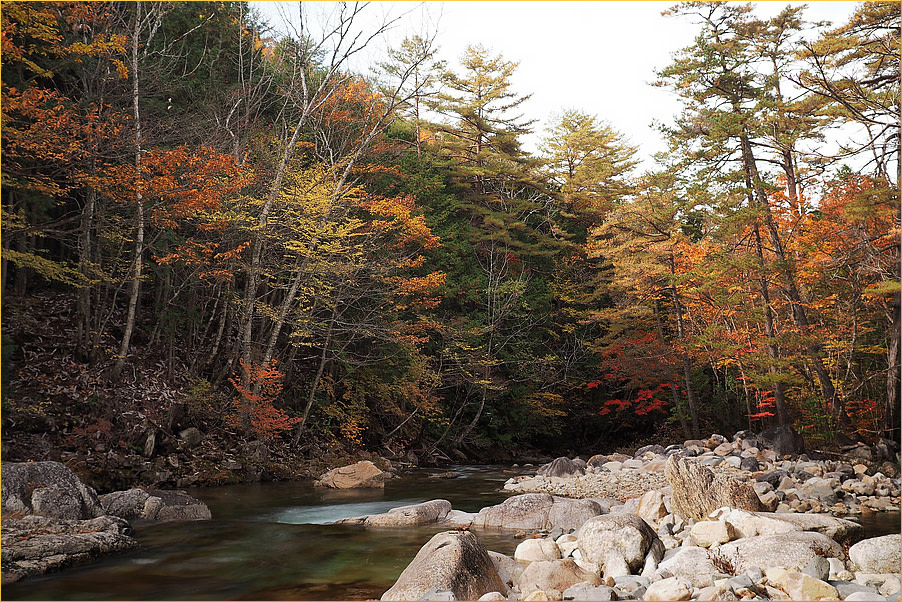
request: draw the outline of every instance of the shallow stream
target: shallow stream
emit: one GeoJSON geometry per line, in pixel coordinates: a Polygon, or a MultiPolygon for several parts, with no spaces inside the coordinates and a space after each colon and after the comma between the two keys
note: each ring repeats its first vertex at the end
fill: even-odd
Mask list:
{"type": "MultiPolygon", "coordinates": [[[[207,600],[211,599],[350,600],[378,599],[392,584],[429,537],[442,529],[438,527],[369,529],[325,524],[339,519],[382,512],[394,507],[438,498],[450,500],[454,509],[473,512],[507,498],[499,489],[515,472],[494,466],[471,466],[440,469],[419,469],[387,482],[385,490],[338,491],[314,489],[310,482],[261,483],[187,490],[209,505],[214,519],[187,523],[134,524],[134,535],[142,546],[138,551],[82,567],[3,587],[4,600],[207,600]]],[[[486,548],[511,555],[519,541],[512,531],[476,531],[486,548]]],[[[900,515],[896,512],[870,515],[862,520],[869,537],[899,531],[900,515]]]]}

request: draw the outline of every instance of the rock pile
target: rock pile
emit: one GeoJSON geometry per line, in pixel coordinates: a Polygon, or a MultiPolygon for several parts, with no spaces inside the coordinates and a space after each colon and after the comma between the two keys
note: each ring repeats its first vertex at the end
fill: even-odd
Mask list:
{"type": "Polygon", "coordinates": [[[2,494],[2,582],[7,583],[88,562],[104,555],[124,552],[137,547],[137,541],[130,537],[130,526],[127,520],[193,520],[210,518],[210,510],[205,504],[183,492],[134,489],[98,496],[93,488],[87,486],[64,465],[57,462],[6,463],[2,464],[2,494]]]}
{"type": "Polygon", "coordinates": [[[791,432],[770,430],[758,436],[743,430],[730,440],[716,434],[704,440],[691,440],[667,447],[652,445],[641,448],[632,457],[621,454],[592,456],[586,464],[585,474],[561,477],[538,474],[517,476],[507,481],[503,489],[515,493],[538,492],[574,498],[636,500],[646,493],[655,490],[689,501],[701,495],[710,501],[706,508],[697,507],[695,519],[722,505],[738,506],[740,497],[745,500],[744,508],[754,510],[755,500],[750,494],[749,485],[756,493],[761,510],[804,513],[828,513],[838,516],[853,516],[876,511],[900,510],[899,460],[889,461],[867,446],[855,446],[841,459],[814,459],[817,454],[781,455],[764,445],[777,445],[782,450],[799,449],[800,443],[791,432]],[[690,484],[684,492],[675,492],[665,476],[668,471],[675,472],[694,470],[693,474],[684,473],[678,481],[690,484]],[[711,472],[693,468],[697,465],[707,468],[711,472]]]}
{"type": "MultiPolygon", "coordinates": [[[[491,565],[486,563],[482,547],[473,531],[461,530],[439,533],[421,550],[392,588],[383,595],[382,600],[863,600],[900,600],[900,550],[902,535],[890,535],[859,541],[847,549],[827,533],[847,544],[862,537],[860,524],[824,515],[758,512],[723,507],[698,521],[669,513],[658,520],[648,520],[629,512],[599,514],[586,520],[578,529],[566,529],[549,521],[535,494],[526,494],[509,499],[505,504],[532,509],[503,526],[522,525],[526,516],[532,516],[532,524],[545,526],[520,543],[511,557],[486,550],[491,565]],[[804,520],[782,520],[789,517],[799,517],[804,520]]],[[[438,500],[418,505],[433,508],[438,500]]],[[[378,519],[371,524],[387,525],[378,519]]]]}
{"type": "MultiPolygon", "coordinates": [[[[404,582],[418,584],[398,599],[398,583],[382,599],[459,600],[509,600],[900,600],[901,534],[864,539],[861,524],[841,518],[871,511],[899,509],[898,463],[884,462],[874,456],[846,462],[787,455],[803,451],[801,440],[782,430],[759,440],[749,433],[738,433],[731,442],[719,435],[677,446],[646,446],[633,456],[594,456],[586,464],[558,461],[542,467],[542,474],[517,477],[506,482],[505,490],[522,493],[473,515],[449,509],[437,524],[479,529],[486,527],[531,530],[534,535],[518,544],[513,558],[488,551],[493,566],[478,576],[481,587],[464,593],[452,587],[442,575],[464,571],[445,569],[432,573],[415,568],[436,551],[431,541],[402,575],[404,582]],[[505,586],[491,588],[497,575],[505,586]],[[780,456],[764,443],[787,453],[780,456]],[[593,505],[574,506],[575,501],[593,505]]],[[[366,517],[353,520],[366,525],[366,517]]]]}

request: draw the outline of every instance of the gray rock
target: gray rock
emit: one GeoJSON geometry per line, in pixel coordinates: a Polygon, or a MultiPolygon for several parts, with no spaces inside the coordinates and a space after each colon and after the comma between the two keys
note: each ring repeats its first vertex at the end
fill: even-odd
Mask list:
{"type": "Polygon", "coordinates": [[[384,488],[384,482],[389,475],[378,468],[371,461],[365,460],[351,465],[333,469],[323,474],[314,484],[315,486],[339,489],[362,488],[384,488]]]}
{"type": "Polygon", "coordinates": [[[517,583],[521,593],[526,594],[535,591],[547,591],[552,590],[563,591],[577,584],[587,582],[594,586],[600,585],[601,581],[598,576],[583,569],[577,565],[573,559],[565,559],[540,561],[532,562],[526,566],[517,583]]]}
{"type": "Polygon", "coordinates": [[[204,436],[202,432],[195,427],[190,427],[183,430],[178,433],[179,439],[183,440],[188,448],[193,448],[200,444],[204,436]]]}
{"type": "MultiPolygon", "coordinates": [[[[840,597],[844,600],[855,594],[867,596],[880,596],[879,591],[876,589],[848,581],[840,580],[831,580],[827,582],[834,587],[835,587],[840,597]]],[[[859,597],[858,600],[876,600],[880,598],[873,597],[859,597]]]]}
{"type": "Polygon", "coordinates": [[[120,491],[100,496],[100,502],[106,514],[129,520],[137,519],[165,521],[176,520],[206,520],[211,518],[211,513],[206,504],[182,491],[129,489],[125,491],[120,491]]]}
{"type": "Polygon", "coordinates": [[[94,490],[83,483],[65,466],[58,462],[37,462],[15,463],[3,462],[2,467],[2,485],[0,485],[0,505],[4,514],[19,515],[35,514],[55,518],[74,520],[94,518],[104,514],[94,490]]]}
{"type": "Polygon", "coordinates": [[[129,526],[127,522],[116,517],[102,516],[85,520],[67,520],[33,515],[22,518],[4,518],[2,532],[2,579],[4,584],[89,562],[100,556],[124,552],[138,547],[137,541],[128,536],[129,526]]]}
{"type": "Polygon", "coordinates": [[[241,452],[242,456],[247,459],[248,462],[255,464],[264,464],[269,461],[270,457],[269,449],[263,441],[255,440],[246,443],[242,445],[241,452]]]}
{"type": "Polygon", "coordinates": [[[567,530],[579,528],[583,523],[594,516],[601,514],[602,510],[598,503],[587,499],[573,499],[556,497],[543,493],[530,493],[511,497],[500,504],[481,509],[473,519],[472,526],[479,527],[533,530],[549,530],[557,526],[567,530]]]}
{"type": "Polygon", "coordinates": [[[688,519],[704,520],[712,511],[724,506],[753,511],[763,510],[759,499],[751,485],[723,474],[715,474],[709,469],[690,459],[670,455],[665,468],[665,475],[673,490],[671,504],[674,512],[688,519]]]}
{"type": "Polygon", "coordinates": [[[436,534],[420,550],[412,561],[403,571],[394,585],[382,595],[381,600],[420,600],[429,590],[451,591],[458,600],[475,600],[489,592],[507,593],[507,587],[501,580],[488,553],[472,532],[449,531],[436,534]]]}
{"type": "Polygon", "coordinates": [[[666,553],[664,559],[660,562],[658,570],[665,570],[675,577],[679,577],[685,582],[695,588],[707,587],[713,585],[713,575],[719,571],[713,562],[713,555],[703,548],[694,546],[683,546],[675,550],[671,550],[666,553]]]}
{"type": "Polygon", "coordinates": [[[624,514],[612,515],[595,516],[581,527],[578,536],[578,548],[583,559],[602,568],[606,576],[616,576],[628,574],[642,567],[647,553],[652,545],[658,538],[652,528],[641,518],[632,514],[624,514]]]}
{"type": "Polygon", "coordinates": [[[862,540],[849,548],[849,558],[858,571],[869,573],[900,573],[900,556],[902,556],[902,534],[890,534],[884,536],[862,540]]]}
{"type": "Polygon", "coordinates": [[[743,538],[720,546],[720,553],[733,561],[734,569],[743,572],[753,566],[766,567],[777,567],[787,569],[800,569],[806,566],[811,559],[820,555],[837,558],[843,558],[843,549],[838,543],[820,533],[812,532],[790,532],[774,535],[743,538]]]}
{"type": "Polygon", "coordinates": [[[545,528],[549,511],[554,502],[554,498],[550,495],[545,493],[528,493],[511,497],[499,504],[481,509],[474,518],[472,526],[479,527],[501,528],[531,530],[541,530],[545,528]]]}
{"type": "Polygon", "coordinates": [[[858,523],[824,514],[782,513],[772,513],[758,512],[756,516],[784,521],[798,527],[804,531],[818,532],[841,544],[849,544],[859,541],[863,535],[862,526],[858,523]]]}
{"type": "Polygon", "coordinates": [[[758,436],[759,443],[767,449],[773,450],[778,456],[791,455],[801,455],[805,450],[804,439],[789,425],[776,426],[766,430],[758,436]]]}
{"type": "Polygon", "coordinates": [[[576,475],[581,475],[585,474],[585,465],[574,461],[566,457],[558,457],[550,463],[539,467],[538,474],[549,477],[566,477],[576,475]]]}
{"type": "Polygon", "coordinates": [[[827,581],[830,573],[830,564],[827,558],[820,556],[816,556],[807,563],[802,572],[821,581],[827,581]]]}
{"type": "Polygon", "coordinates": [[[882,596],[876,591],[871,590],[866,592],[862,591],[854,592],[843,598],[843,600],[854,602],[861,601],[884,601],[889,599],[882,596]]]}
{"type": "Polygon", "coordinates": [[[493,551],[488,551],[488,554],[497,573],[501,581],[509,587],[513,587],[515,583],[519,580],[520,576],[525,568],[525,566],[509,556],[493,551]]]}
{"type": "Polygon", "coordinates": [[[435,589],[430,589],[421,596],[418,600],[425,601],[456,601],[458,599],[452,591],[435,589]]]}
{"type": "Polygon", "coordinates": [[[652,445],[647,445],[640,448],[635,452],[634,457],[639,458],[650,452],[656,455],[663,455],[666,453],[666,449],[662,446],[658,444],[650,444],[652,445]]]}
{"type": "Polygon", "coordinates": [[[403,506],[391,509],[386,513],[356,517],[339,520],[334,524],[353,524],[371,527],[417,526],[437,523],[446,519],[452,509],[450,501],[438,499],[416,504],[403,506]]]}
{"type": "Polygon", "coordinates": [[[758,471],[760,469],[760,465],[757,459],[753,457],[746,457],[741,459],[740,464],[740,468],[745,471],[754,472],[758,471]]]}
{"type": "Polygon", "coordinates": [[[613,601],[618,600],[615,589],[611,587],[601,585],[599,586],[591,585],[591,583],[581,583],[570,587],[562,592],[562,596],[563,600],[584,601],[613,601]]]}
{"type": "Polygon", "coordinates": [[[777,470],[766,472],[756,478],[757,481],[762,482],[766,482],[775,488],[779,487],[783,479],[790,474],[786,471],[778,468],[777,470]]]}

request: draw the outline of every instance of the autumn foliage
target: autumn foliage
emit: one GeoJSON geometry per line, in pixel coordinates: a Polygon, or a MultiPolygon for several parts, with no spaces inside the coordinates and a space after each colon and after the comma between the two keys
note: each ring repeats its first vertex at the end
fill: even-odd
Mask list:
{"type": "Polygon", "coordinates": [[[234,375],[229,379],[237,393],[233,399],[234,414],[229,416],[228,421],[231,426],[263,439],[269,439],[289,431],[297,424],[301,422],[302,418],[289,416],[284,410],[278,408],[274,405],[283,390],[283,374],[275,368],[277,362],[271,361],[262,365],[248,365],[240,360],[241,373],[234,375]]]}

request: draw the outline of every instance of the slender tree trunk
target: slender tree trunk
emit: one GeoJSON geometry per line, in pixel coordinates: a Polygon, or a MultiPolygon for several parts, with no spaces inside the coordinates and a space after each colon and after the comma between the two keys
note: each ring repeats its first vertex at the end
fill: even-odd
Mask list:
{"type": "Polygon", "coordinates": [[[299,424],[295,432],[292,442],[292,446],[297,446],[305,430],[306,426],[324,370],[329,361],[328,352],[332,337],[337,316],[337,307],[333,312],[327,332],[327,335],[322,349],[316,374],[309,393],[307,402],[302,416],[302,420],[299,424]]]}
{"type": "Polygon", "coordinates": [[[144,244],[144,212],[141,179],[141,152],[142,138],[140,114],[138,55],[142,16],[141,14],[142,4],[141,0],[137,0],[135,10],[136,12],[132,44],[132,80],[133,114],[135,133],[135,154],[134,158],[136,177],[136,188],[135,192],[136,212],[135,256],[126,324],[117,360],[112,371],[113,380],[119,379],[129,348],[135,326],[138,300],[140,291],[140,283],[142,275],[144,244]]]}
{"type": "MultiPolygon", "coordinates": [[[[677,413],[677,415],[685,436],[684,438],[688,440],[693,438],[693,434],[691,430],[681,403],[681,398],[675,385],[670,387],[672,400],[673,405],[677,413]]],[[[666,344],[661,316],[660,302],[656,299],[654,310],[659,338],[662,344],[666,344]]]]}
{"type": "MultiPolygon", "coordinates": [[[[681,354],[681,361],[686,390],[687,402],[690,414],[692,434],[694,438],[698,438],[700,434],[698,419],[698,410],[693,387],[691,381],[692,363],[690,358],[685,354],[681,354]]],[[[675,317],[676,317],[678,339],[682,343],[686,343],[686,334],[683,319],[683,310],[679,295],[675,285],[672,282],[670,287],[675,317]]],[[[671,249],[670,262],[671,278],[675,277],[675,257],[671,249]]]]}
{"type": "Polygon", "coordinates": [[[902,329],[902,319],[900,319],[900,307],[899,298],[895,297],[891,302],[889,309],[887,352],[886,401],[884,416],[885,436],[899,443],[900,439],[900,336],[902,329]]]}
{"type": "MultiPolygon", "coordinates": [[[[92,248],[92,235],[96,194],[95,190],[91,189],[87,192],[86,202],[82,212],[78,247],[79,255],[79,271],[89,283],[93,279],[90,268],[92,248]]],[[[93,284],[87,284],[77,290],[77,345],[83,349],[87,348],[90,342],[91,306],[91,296],[93,284]]]]}

